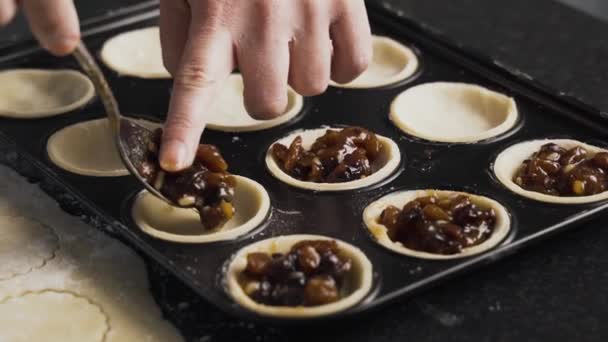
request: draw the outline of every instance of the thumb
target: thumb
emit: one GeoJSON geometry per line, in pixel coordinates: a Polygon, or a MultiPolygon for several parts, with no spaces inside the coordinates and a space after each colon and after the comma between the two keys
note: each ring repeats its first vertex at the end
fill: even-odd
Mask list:
{"type": "Polygon", "coordinates": [[[77,14],[72,0],[22,0],[21,3],[33,33],[43,47],[56,55],[65,55],[71,53],[76,47],[80,39],[80,32],[77,14]]]}
{"type": "Polygon", "coordinates": [[[17,5],[16,0],[0,0],[0,26],[4,26],[10,23],[10,22],[14,17],[17,11],[17,5]]]}

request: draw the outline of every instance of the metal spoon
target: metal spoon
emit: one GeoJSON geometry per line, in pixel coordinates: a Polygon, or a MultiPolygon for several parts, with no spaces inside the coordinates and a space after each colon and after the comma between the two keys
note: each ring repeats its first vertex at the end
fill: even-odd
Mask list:
{"type": "Polygon", "coordinates": [[[130,174],[134,176],[144,187],[151,194],[173,206],[177,205],[169,200],[141,176],[138,170],[141,165],[146,159],[147,147],[151,139],[153,132],[145,127],[141,125],[134,120],[121,115],[118,104],[102,72],[87,48],[81,40],[73,54],[82,68],[92,81],[105,109],[120,157],[130,174]]]}

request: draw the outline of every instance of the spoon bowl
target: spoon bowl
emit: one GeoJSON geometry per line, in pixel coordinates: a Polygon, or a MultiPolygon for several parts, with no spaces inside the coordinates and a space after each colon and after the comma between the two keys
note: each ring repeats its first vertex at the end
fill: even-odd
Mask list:
{"type": "Polygon", "coordinates": [[[110,128],[114,135],[114,140],[119,153],[120,157],[130,174],[134,176],[144,187],[149,192],[155,196],[173,206],[177,205],[168,199],[141,176],[138,170],[146,159],[147,148],[154,132],[133,120],[121,115],[118,104],[109,85],[102,72],[87,48],[82,41],[81,41],[73,53],[79,64],[89,77],[94,85],[103,105],[110,124],[110,128]]]}

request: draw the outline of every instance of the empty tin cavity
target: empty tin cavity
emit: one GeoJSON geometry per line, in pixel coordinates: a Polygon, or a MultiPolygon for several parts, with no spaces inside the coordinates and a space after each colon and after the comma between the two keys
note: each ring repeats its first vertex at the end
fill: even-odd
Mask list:
{"type": "Polygon", "coordinates": [[[510,130],[516,123],[518,119],[518,111],[514,99],[494,91],[476,85],[461,83],[436,82],[424,84],[407,89],[395,98],[391,106],[389,118],[402,131],[415,137],[431,141],[451,143],[472,143],[498,136],[510,130]]]}
{"type": "Polygon", "coordinates": [[[346,84],[339,84],[332,81],[331,85],[336,87],[345,88],[374,88],[386,86],[401,82],[409,78],[416,73],[419,68],[419,63],[418,58],[412,49],[390,38],[381,36],[373,36],[373,55],[372,60],[367,70],[356,79],[346,84]]]}

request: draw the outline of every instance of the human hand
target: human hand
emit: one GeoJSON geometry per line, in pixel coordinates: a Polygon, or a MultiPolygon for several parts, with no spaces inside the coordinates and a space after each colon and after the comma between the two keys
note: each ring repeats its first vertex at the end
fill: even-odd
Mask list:
{"type": "Polygon", "coordinates": [[[237,66],[243,75],[245,86],[244,96],[247,110],[256,119],[268,119],[281,115],[287,105],[287,84],[306,97],[325,92],[330,78],[339,83],[349,82],[365,70],[371,58],[371,34],[363,0],[161,0],[161,39],[165,66],[174,77],[174,86],[160,152],[161,166],[168,171],[177,171],[187,167],[191,164],[206,122],[205,113],[218,90],[218,86],[237,66]]]}
{"type": "Polygon", "coordinates": [[[77,14],[72,0],[0,0],[0,26],[4,26],[12,20],[20,6],[28,20],[32,32],[43,47],[52,53],[59,56],[67,55],[73,51],[77,45],[80,39],[80,32],[77,14]]]}

